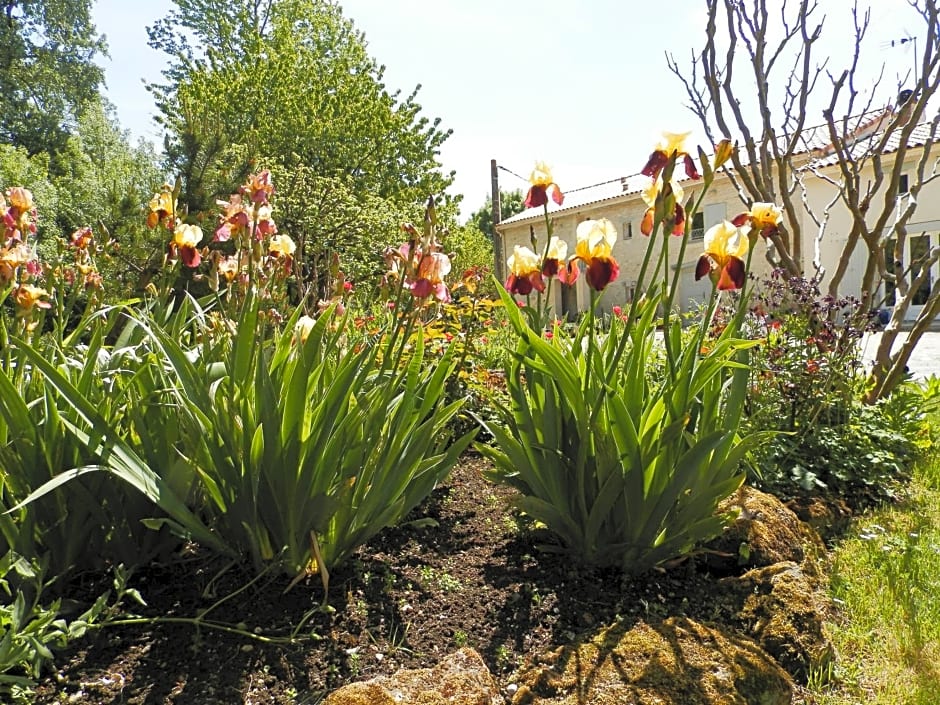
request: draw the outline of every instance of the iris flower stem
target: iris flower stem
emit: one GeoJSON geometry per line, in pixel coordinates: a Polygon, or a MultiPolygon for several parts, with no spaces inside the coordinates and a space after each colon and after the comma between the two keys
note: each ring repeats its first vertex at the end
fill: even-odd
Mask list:
{"type": "MultiPolygon", "coordinates": [[[[539,291],[538,312],[538,321],[540,329],[540,336],[549,322],[549,314],[551,307],[551,301],[550,297],[551,289],[551,280],[549,280],[545,298],[546,302],[544,308],[542,306],[542,295],[539,291]]],[[[548,212],[548,203],[543,204],[543,218],[545,222],[546,232],[546,240],[540,260],[543,265],[548,254],[553,233],[553,224],[548,212]]]]}
{"type": "MultiPolygon", "coordinates": [[[[678,287],[682,266],[690,235],[691,225],[694,214],[698,212],[706,194],[709,190],[713,179],[706,176],[702,190],[694,204],[691,212],[686,214],[684,232],[681,240],[671,284],[668,281],[668,257],[666,258],[667,268],[664,274],[664,281],[667,285],[664,302],[664,318],[663,322],[664,336],[664,345],[671,375],[675,377],[675,365],[676,353],[673,349],[668,334],[669,320],[675,299],[675,293],[678,287]]],[[[709,325],[710,316],[703,321],[703,327],[709,325]]],[[[670,235],[664,234],[667,243],[670,235]]]]}

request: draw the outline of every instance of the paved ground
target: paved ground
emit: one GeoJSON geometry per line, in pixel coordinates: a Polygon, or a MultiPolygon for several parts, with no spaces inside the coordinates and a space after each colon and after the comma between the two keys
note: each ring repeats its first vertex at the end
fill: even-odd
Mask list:
{"type": "MultiPolygon", "coordinates": [[[[940,376],[940,331],[927,331],[920,340],[915,348],[908,366],[915,377],[928,377],[932,375],[940,376]]],[[[863,356],[869,361],[873,358],[882,334],[878,333],[863,341],[863,356]]],[[[895,344],[895,349],[906,340],[907,333],[901,333],[895,344]]]]}

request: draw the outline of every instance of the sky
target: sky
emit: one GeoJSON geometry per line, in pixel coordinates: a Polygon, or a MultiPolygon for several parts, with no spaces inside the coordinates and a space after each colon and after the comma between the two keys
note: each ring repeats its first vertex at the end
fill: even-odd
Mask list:
{"type": "MultiPolygon", "coordinates": [[[[460,209],[464,218],[482,205],[490,191],[490,159],[498,160],[501,188],[526,190],[526,178],[537,160],[548,162],[561,189],[571,190],[639,172],[661,131],[693,131],[695,141],[705,141],[696,119],[686,107],[685,88],[666,66],[665,53],[672,53],[681,66],[691,66],[692,50],[704,44],[705,0],[672,0],[666,3],[613,0],[542,0],[339,0],[345,14],[364,33],[369,53],[386,68],[385,84],[407,95],[420,83],[417,100],[427,118],[441,117],[441,127],[453,131],[440,150],[444,171],[457,171],[452,193],[465,195],[460,209]]],[[[143,82],[159,80],[166,56],[147,47],[146,26],[172,9],[172,1],[95,0],[93,21],[108,40],[110,58],[101,61],[106,73],[106,90],[123,128],[160,145],[160,133],[152,120],[153,102],[143,82]]],[[[868,49],[863,62],[874,76],[883,63],[887,68],[883,103],[891,100],[898,73],[912,63],[911,43],[890,47],[890,41],[909,36],[919,27],[906,10],[906,0],[874,0],[868,49]]],[[[844,10],[850,0],[819,0],[826,12],[827,49],[831,47],[833,68],[848,60],[851,34],[844,10]]],[[[808,124],[822,122],[817,107],[808,124]]]]}

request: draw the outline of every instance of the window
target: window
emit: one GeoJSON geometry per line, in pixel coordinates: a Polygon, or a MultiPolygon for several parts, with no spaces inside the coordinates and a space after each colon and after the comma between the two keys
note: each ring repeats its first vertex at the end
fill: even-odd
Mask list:
{"type": "Polygon", "coordinates": [[[692,227],[690,237],[691,240],[701,240],[704,238],[705,228],[705,223],[704,212],[700,211],[693,216],[692,227]]]}
{"type": "Polygon", "coordinates": [[[633,238],[632,226],[632,222],[624,222],[622,228],[622,236],[624,240],[633,238]]]}
{"type": "Polygon", "coordinates": [[[898,194],[901,195],[909,193],[909,182],[907,174],[901,174],[899,179],[898,188],[898,194]]]}

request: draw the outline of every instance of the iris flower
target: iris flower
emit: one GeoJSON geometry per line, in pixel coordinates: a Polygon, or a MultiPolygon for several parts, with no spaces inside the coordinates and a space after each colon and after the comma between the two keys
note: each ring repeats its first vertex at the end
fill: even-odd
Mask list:
{"type": "Polygon", "coordinates": [[[590,287],[597,291],[601,291],[619,276],[619,265],[612,255],[612,249],[616,240],[617,230],[611,221],[605,218],[594,220],[588,220],[579,224],[576,233],[576,253],[572,260],[579,260],[586,265],[586,278],[590,287]]]}
{"type": "Polygon", "coordinates": [[[704,251],[697,264],[694,279],[699,280],[708,273],[717,284],[718,290],[735,290],[743,287],[745,279],[745,264],[744,259],[749,247],[749,240],[732,222],[723,221],[710,228],[704,235],[704,251]]]}
{"type": "Polygon", "coordinates": [[[233,236],[237,239],[240,233],[247,231],[249,224],[249,215],[242,198],[241,194],[233,194],[229,201],[218,200],[216,204],[223,208],[224,212],[220,218],[220,224],[215,232],[214,239],[219,242],[229,241],[233,236]]]}
{"type": "Polygon", "coordinates": [[[173,238],[170,244],[171,251],[174,255],[178,251],[182,263],[186,266],[192,268],[199,266],[201,259],[201,255],[197,247],[198,243],[202,240],[203,236],[202,230],[198,226],[189,224],[179,224],[175,229],[173,238]]]}
{"type": "Polygon", "coordinates": [[[35,308],[42,308],[47,309],[51,307],[51,303],[42,299],[49,296],[49,292],[42,288],[26,284],[22,284],[13,291],[12,296],[18,310],[17,315],[23,316],[27,315],[35,308]]]}
{"type": "MultiPolygon", "coordinates": [[[[655,216],[655,205],[660,193],[663,189],[663,183],[661,178],[655,178],[647,189],[642,192],[642,198],[648,207],[640,226],[641,233],[647,237],[651,234],[654,226],[655,216]]],[[[675,204],[673,225],[671,233],[677,236],[684,235],[685,219],[685,212],[682,202],[684,198],[684,191],[678,181],[670,180],[668,187],[675,198],[675,204]]]]}
{"type": "Polygon", "coordinates": [[[506,260],[509,271],[505,287],[511,294],[528,295],[534,289],[542,293],[545,289],[545,285],[540,257],[528,247],[516,245],[513,254],[506,260]]]}
{"type": "Polygon", "coordinates": [[[749,222],[753,231],[764,237],[768,237],[777,233],[782,219],[782,209],[772,203],[755,202],[749,211],[736,216],[732,221],[734,225],[740,227],[749,222]]]}
{"type": "Polygon", "coordinates": [[[658,142],[641,173],[654,179],[658,177],[673,155],[682,158],[686,175],[691,179],[696,180],[701,178],[693,159],[685,147],[685,140],[691,132],[679,133],[662,132],[662,139],[658,142]]]}
{"type": "Polygon", "coordinates": [[[451,262],[448,256],[440,252],[432,252],[420,257],[413,280],[409,284],[410,291],[415,298],[423,299],[433,295],[441,302],[447,302],[451,299],[449,291],[443,279],[451,272],[451,262]]]}
{"type": "Polygon", "coordinates": [[[149,212],[146,223],[149,228],[153,228],[160,224],[170,228],[170,220],[174,210],[173,188],[168,184],[164,184],[159,193],[155,194],[149,203],[149,212]]]}
{"type": "Polygon", "coordinates": [[[16,242],[15,244],[0,251],[0,285],[6,285],[16,277],[18,268],[35,260],[35,255],[28,246],[21,242],[16,242]]]}
{"type": "Polygon", "coordinates": [[[22,187],[12,187],[6,191],[6,196],[9,200],[9,204],[0,196],[0,208],[3,212],[2,217],[5,244],[9,244],[23,242],[27,234],[35,234],[36,226],[32,219],[36,217],[36,212],[31,191],[22,187]]]}
{"type": "Polygon", "coordinates": [[[71,234],[70,241],[70,246],[80,251],[86,251],[93,245],[94,241],[93,232],[91,228],[86,226],[76,230],[71,234]]]}
{"type": "Polygon", "coordinates": [[[239,263],[237,258],[232,256],[226,256],[218,262],[218,273],[224,277],[228,283],[232,282],[238,274],[240,269],[239,263]]]}
{"type": "Polygon", "coordinates": [[[550,241],[545,258],[541,264],[541,275],[546,278],[557,277],[562,284],[573,284],[578,276],[578,269],[566,262],[568,246],[565,241],[553,236],[550,241]]]}
{"type": "Polygon", "coordinates": [[[258,207],[255,214],[256,221],[255,230],[255,239],[260,240],[264,237],[273,235],[278,231],[275,223],[271,216],[273,208],[269,205],[265,204],[258,207]]]}
{"type": "Polygon", "coordinates": [[[269,252],[280,257],[291,258],[296,250],[296,245],[288,235],[277,235],[270,240],[269,247],[269,252]]]}
{"type": "Polygon", "coordinates": [[[564,196],[560,189],[553,179],[550,168],[545,162],[536,162],[535,167],[531,173],[529,179],[531,185],[525,200],[525,208],[531,208],[546,205],[548,198],[548,193],[550,190],[552,199],[557,205],[562,205],[564,196]]]}
{"type": "Polygon", "coordinates": [[[297,321],[295,325],[294,334],[292,342],[296,342],[299,337],[300,343],[305,343],[316,323],[315,319],[307,315],[302,315],[297,321]]]}
{"type": "Polygon", "coordinates": [[[274,190],[273,184],[269,170],[264,170],[251,176],[246,184],[240,188],[241,193],[247,194],[253,203],[261,205],[266,205],[274,190]]]}

